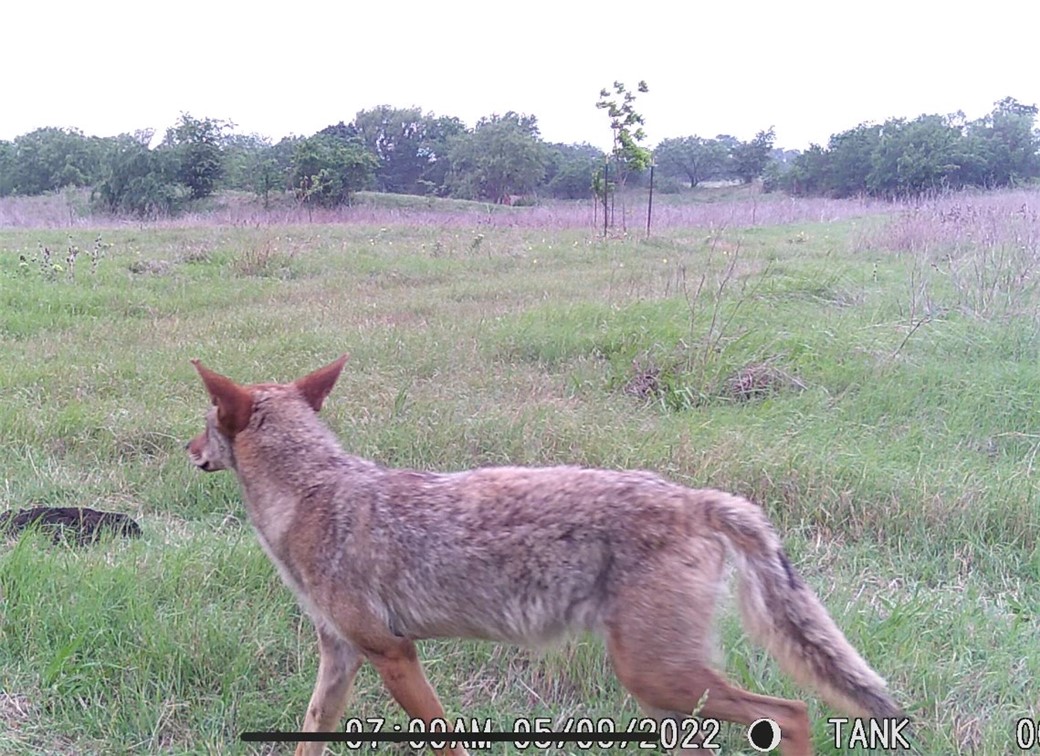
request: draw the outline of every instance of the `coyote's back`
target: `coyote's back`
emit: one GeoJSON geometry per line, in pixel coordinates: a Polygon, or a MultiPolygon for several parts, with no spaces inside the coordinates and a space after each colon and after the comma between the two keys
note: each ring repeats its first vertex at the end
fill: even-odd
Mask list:
{"type": "MultiPolygon", "coordinates": [[[[728,553],[738,562],[740,607],[744,626],[797,681],[814,687],[831,705],[857,716],[903,717],[883,681],[849,644],[812,591],[795,572],[762,510],[748,500],[715,490],[685,488],[647,472],[585,469],[499,467],[444,474],[387,468],[345,453],[316,415],[342,370],[346,357],[289,384],[240,385],[195,363],[214,405],[207,415],[205,431],[187,444],[192,461],[203,471],[234,470],[242,487],[244,503],[261,544],[316,625],[321,658],[317,682],[304,723],[304,731],[332,731],[344,713],[353,679],[363,659],[373,663],[393,696],[412,717],[428,721],[445,715],[417,660],[414,640],[435,637],[465,637],[537,645],[578,630],[601,632],[619,678],[645,711],[658,719],[690,716],[703,699],[698,716],[749,724],[762,717],[778,722],[784,754],[810,754],[810,731],[804,703],[745,692],[710,667],[713,614],[728,553]]],[[[301,744],[297,753],[320,752],[321,744],[301,744]]],[[[465,753],[457,746],[443,753],[465,753]]]]}

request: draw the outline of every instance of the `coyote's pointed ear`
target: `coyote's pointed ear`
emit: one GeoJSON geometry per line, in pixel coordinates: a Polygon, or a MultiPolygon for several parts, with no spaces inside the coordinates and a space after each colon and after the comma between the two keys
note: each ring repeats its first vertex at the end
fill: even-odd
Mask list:
{"type": "Polygon", "coordinates": [[[320,411],[324,401],[334,386],[349,355],[344,354],[337,360],[295,381],[294,384],[311,407],[316,412],[320,411]]]}
{"type": "Polygon", "coordinates": [[[214,372],[203,366],[199,360],[193,358],[191,361],[201,377],[213,403],[217,408],[217,419],[219,428],[224,435],[231,439],[248,425],[252,412],[253,400],[249,391],[229,379],[214,372]]]}

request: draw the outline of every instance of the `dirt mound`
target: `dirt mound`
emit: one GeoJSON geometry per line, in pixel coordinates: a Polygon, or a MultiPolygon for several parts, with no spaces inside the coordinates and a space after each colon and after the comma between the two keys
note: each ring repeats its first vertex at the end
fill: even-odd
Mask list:
{"type": "Polygon", "coordinates": [[[41,531],[49,532],[55,544],[65,539],[80,545],[86,545],[95,541],[102,531],[107,530],[123,537],[138,537],[142,534],[139,524],[124,513],[104,512],[88,508],[58,507],[37,507],[18,511],[10,510],[0,514],[0,535],[15,535],[37,523],[41,531]]]}
{"type": "Polygon", "coordinates": [[[797,378],[766,362],[748,364],[725,379],[722,394],[736,401],[748,401],[787,389],[805,390],[806,386],[797,378]]]}

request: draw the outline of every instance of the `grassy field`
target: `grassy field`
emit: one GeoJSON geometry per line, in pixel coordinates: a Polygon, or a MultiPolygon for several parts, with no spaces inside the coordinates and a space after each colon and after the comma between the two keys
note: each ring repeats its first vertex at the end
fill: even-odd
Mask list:
{"type": "MultiPolygon", "coordinates": [[[[916,720],[916,744],[924,754],[1012,752],[1017,718],[1040,718],[1040,509],[1034,465],[1040,445],[1039,195],[1021,192],[888,207],[739,200],[672,208],[653,238],[598,239],[587,221],[535,223],[540,208],[483,216],[430,207],[427,215],[361,215],[346,223],[104,225],[97,267],[90,265],[98,229],[82,221],[70,233],[81,253],[70,276],[64,228],[0,229],[0,510],[38,505],[83,506],[129,513],[143,525],[143,538],[79,548],[51,545],[41,533],[0,543],[0,753],[249,753],[258,749],[237,742],[240,731],[299,727],[318,662],[313,632],[254,540],[231,474],[204,475],[191,468],[181,447],[200,428],[207,400],[189,357],[245,382],[292,379],[348,351],[352,359],[322,414],[350,451],[390,465],[445,470],[508,462],[650,468],[688,485],[722,487],[757,499],[778,525],[792,558],[854,644],[885,678],[916,720]],[[41,262],[40,244],[55,252],[50,266],[41,262]]],[[[508,726],[519,717],[609,717],[623,723],[640,714],[614,680],[596,639],[578,638],[542,654],[480,643],[426,642],[420,647],[428,674],[450,714],[508,726]]],[[[730,676],[750,690],[809,700],[816,749],[836,754],[828,709],[780,676],[774,663],[744,641],[731,610],[723,621],[721,658],[730,676]]],[[[348,715],[406,721],[369,668],[360,674],[348,715]]],[[[725,727],[724,753],[750,753],[741,729],[725,727]]]]}

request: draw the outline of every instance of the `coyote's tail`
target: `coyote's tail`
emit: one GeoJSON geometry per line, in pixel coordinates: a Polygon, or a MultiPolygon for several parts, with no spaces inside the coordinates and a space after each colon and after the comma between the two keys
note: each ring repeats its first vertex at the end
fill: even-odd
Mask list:
{"type": "Polygon", "coordinates": [[[781,668],[797,682],[814,688],[833,707],[853,716],[901,718],[905,715],[888,692],[885,681],[872,669],[847,640],[817,597],[792,567],[769,520],[758,506],[742,498],[714,491],[710,497],[701,500],[702,514],[710,527],[728,540],[740,564],[739,601],[743,625],[747,633],[777,659],[781,668]]]}

